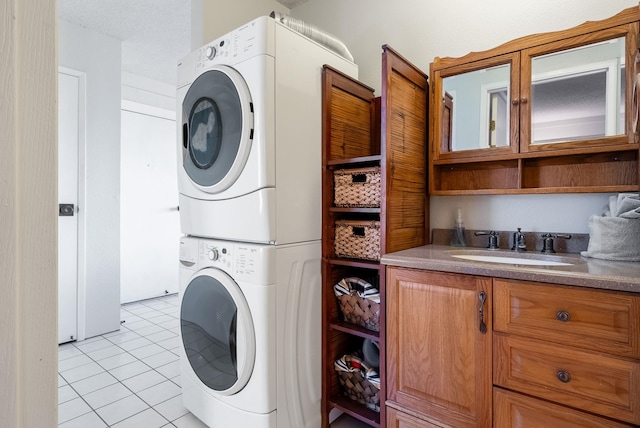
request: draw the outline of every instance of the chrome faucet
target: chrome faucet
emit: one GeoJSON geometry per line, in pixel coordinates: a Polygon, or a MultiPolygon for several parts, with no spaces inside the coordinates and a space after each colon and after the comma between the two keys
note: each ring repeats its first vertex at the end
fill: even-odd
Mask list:
{"type": "Polygon", "coordinates": [[[512,251],[523,252],[521,251],[526,251],[525,233],[521,232],[521,228],[517,228],[517,232],[513,232],[513,245],[511,248],[512,251]]]}

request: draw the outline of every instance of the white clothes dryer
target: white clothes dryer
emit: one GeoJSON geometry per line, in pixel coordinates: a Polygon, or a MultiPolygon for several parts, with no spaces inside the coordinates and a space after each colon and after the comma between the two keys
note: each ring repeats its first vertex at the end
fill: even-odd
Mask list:
{"type": "Polygon", "coordinates": [[[180,241],[180,284],[181,380],[184,406],[211,428],[245,427],[258,428],[314,428],[320,426],[321,372],[321,324],[320,241],[280,246],[223,241],[183,236],[180,241]]]}
{"type": "Polygon", "coordinates": [[[322,65],[327,64],[357,79],[357,65],[271,17],[263,16],[217,39],[187,56],[178,64],[178,178],[180,213],[182,234],[246,242],[281,244],[316,240],[321,238],[321,180],[322,94],[321,81],[322,65]]]}

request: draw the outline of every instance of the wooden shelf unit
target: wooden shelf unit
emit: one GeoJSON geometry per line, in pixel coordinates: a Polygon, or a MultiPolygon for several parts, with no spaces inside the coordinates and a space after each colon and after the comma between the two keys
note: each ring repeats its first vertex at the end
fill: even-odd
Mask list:
{"type": "Polygon", "coordinates": [[[334,408],[372,427],[385,427],[385,421],[385,279],[384,266],[375,261],[335,257],[335,221],[344,220],[379,220],[381,233],[380,254],[425,244],[428,231],[427,158],[426,141],[427,119],[427,77],[389,47],[383,46],[382,62],[383,68],[382,97],[376,97],[373,89],[328,66],[323,69],[323,100],[322,257],[322,323],[322,427],[329,428],[329,414],[334,408]],[[380,344],[380,413],[343,395],[334,366],[335,359],[361,349],[364,338],[375,340],[380,344]],[[333,288],[342,278],[354,276],[367,280],[380,290],[380,331],[376,332],[344,321],[333,288]],[[371,208],[335,207],[334,202],[334,172],[340,169],[380,166],[381,172],[381,207],[371,208]]]}
{"type": "Polygon", "coordinates": [[[640,174],[639,167],[640,151],[637,145],[629,144],[621,147],[591,149],[554,153],[549,152],[520,154],[497,159],[469,159],[453,161],[434,161],[432,165],[432,187],[431,194],[438,195],[491,193],[489,194],[564,193],[609,192],[636,191],[640,188],[640,174]]]}

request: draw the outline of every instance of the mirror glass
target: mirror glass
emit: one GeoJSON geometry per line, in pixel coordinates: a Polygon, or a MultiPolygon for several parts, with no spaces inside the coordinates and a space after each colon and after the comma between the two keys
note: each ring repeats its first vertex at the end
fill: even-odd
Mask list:
{"type": "Polygon", "coordinates": [[[544,144],[597,138],[606,136],[623,135],[625,131],[625,37],[619,38],[532,58],[531,115],[532,144],[544,144]]]}
{"type": "Polygon", "coordinates": [[[443,151],[458,151],[484,148],[509,146],[509,129],[510,111],[509,107],[511,64],[505,64],[497,66],[446,77],[443,79],[442,146],[443,151]]]}

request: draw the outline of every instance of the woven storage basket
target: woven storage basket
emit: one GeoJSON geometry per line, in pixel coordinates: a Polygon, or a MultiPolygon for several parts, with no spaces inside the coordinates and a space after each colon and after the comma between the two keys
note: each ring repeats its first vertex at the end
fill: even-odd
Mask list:
{"type": "Polygon", "coordinates": [[[373,167],[353,169],[341,169],[334,172],[334,204],[338,207],[379,207],[381,196],[381,182],[380,167],[373,167]]]}
{"type": "Polygon", "coordinates": [[[345,355],[334,362],[334,366],[338,379],[343,391],[350,399],[355,400],[373,410],[380,412],[380,399],[379,395],[380,389],[380,381],[379,374],[365,363],[359,355],[345,355]]]}
{"type": "Polygon", "coordinates": [[[337,257],[365,259],[378,261],[380,258],[380,221],[360,221],[342,220],[335,223],[335,253],[337,257]]]}
{"type": "Polygon", "coordinates": [[[379,290],[366,281],[356,277],[348,277],[341,280],[338,284],[334,285],[334,292],[337,298],[341,312],[345,321],[361,326],[374,331],[379,331],[380,307],[380,297],[379,290]]]}

